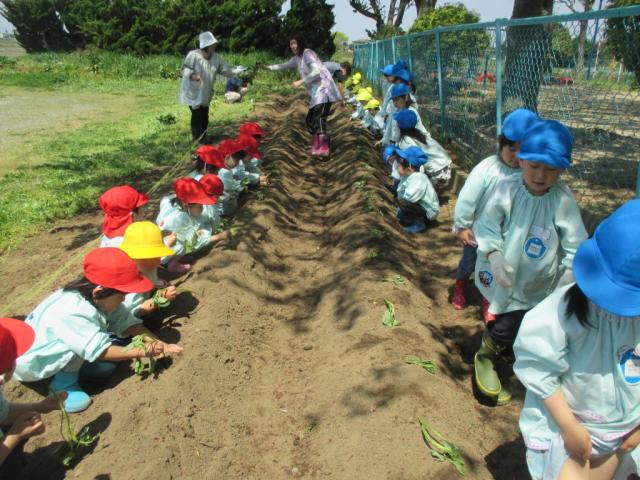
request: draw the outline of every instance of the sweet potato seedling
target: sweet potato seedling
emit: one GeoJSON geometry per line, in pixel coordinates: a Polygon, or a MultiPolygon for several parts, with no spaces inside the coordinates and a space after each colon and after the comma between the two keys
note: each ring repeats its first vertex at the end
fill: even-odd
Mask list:
{"type": "Polygon", "coordinates": [[[385,326],[392,327],[396,326],[400,323],[395,319],[395,308],[394,304],[390,300],[384,299],[385,307],[386,309],[383,315],[382,322],[385,326]]]}
{"type": "Polygon", "coordinates": [[[465,476],[465,462],[461,455],[459,448],[447,440],[438,432],[434,429],[429,427],[427,421],[419,417],[418,419],[420,426],[422,435],[427,445],[431,450],[431,456],[440,462],[450,461],[456,469],[461,475],[465,476]]]}
{"type": "Polygon", "coordinates": [[[64,407],[64,403],[59,401],[61,413],[61,420],[60,429],[61,435],[65,442],[67,449],[63,454],[61,460],[64,466],[69,466],[77,454],[81,453],[82,450],[87,448],[94,444],[99,438],[102,432],[98,432],[96,435],[91,435],[87,426],[83,427],[77,434],[70,422],[70,418],[64,407]]]}
{"type": "Polygon", "coordinates": [[[403,359],[404,363],[408,364],[417,365],[421,367],[429,373],[434,375],[436,372],[436,367],[434,363],[430,360],[424,360],[418,357],[414,356],[408,356],[403,359]]]}
{"type": "Polygon", "coordinates": [[[406,281],[404,277],[400,275],[395,275],[391,276],[388,276],[383,279],[383,282],[392,283],[397,286],[406,284],[406,281]]]}
{"type": "Polygon", "coordinates": [[[167,307],[172,303],[164,296],[166,289],[157,289],[152,298],[153,301],[156,307],[161,308],[165,308],[167,307]]]}
{"type": "MultiPolygon", "coordinates": [[[[153,357],[149,356],[148,357],[148,362],[145,363],[141,358],[135,358],[133,366],[135,374],[141,375],[146,372],[153,374],[155,370],[156,361],[153,357]]],[[[153,342],[145,342],[145,335],[138,335],[133,337],[131,343],[124,348],[124,351],[128,351],[137,348],[143,349],[148,356],[153,348],[153,342]]]]}

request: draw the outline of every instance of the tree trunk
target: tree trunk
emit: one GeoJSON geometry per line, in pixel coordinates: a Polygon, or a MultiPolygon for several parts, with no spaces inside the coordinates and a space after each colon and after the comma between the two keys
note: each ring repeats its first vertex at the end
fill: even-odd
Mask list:
{"type": "MultiPolygon", "coordinates": [[[[531,25],[527,26],[508,27],[506,36],[505,49],[506,54],[504,87],[503,92],[503,103],[508,111],[521,106],[537,112],[537,101],[541,83],[544,74],[549,72],[550,66],[551,36],[549,30],[542,25],[531,25]]],[[[553,0],[515,0],[511,19],[549,15],[552,14],[553,0]]]]}
{"type": "MultiPolygon", "coordinates": [[[[578,75],[582,75],[584,68],[584,62],[585,44],[587,40],[588,25],[588,21],[580,21],[578,40],[578,45],[576,66],[576,70],[578,75]]],[[[595,0],[583,0],[584,11],[587,12],[592,10],[595,0]]]]}
{"type": "Polygon", "coordinates": [[[435,9],[436,4],[438,0],[415,0],[415,4],[417,13],[418,18],[424,10],[425,11],[429,9],[435,9]]]}

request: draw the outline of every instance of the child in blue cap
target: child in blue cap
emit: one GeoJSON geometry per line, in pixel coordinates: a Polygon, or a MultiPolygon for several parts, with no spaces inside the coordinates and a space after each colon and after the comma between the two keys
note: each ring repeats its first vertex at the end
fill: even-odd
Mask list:
{"type": "MultiPolygon", "coordinates": [[[[475,269],[477,244],[472,229],[474,223],[483,211],[492,195],[498,182],[503,179],[518,172],[519,167],[516,155],[519,149],[526,130],[534,123],[540,120],[537,114],[527,109],[518,109],[505,116],[502,132],[498,138],[498,153],[483,160],[473,168],[468,176],[462,189],[458,195],[458,199],[455,206],[453,232],[457,235],[463,246],[462,256],[457,267],[455,289],[452,299],[452,304],[455,309],[460,310],[466,306],[466,292],[469,281],[469,277],[475,269]]],[[[489,303],[484,297],[482,298],[484,322],[494,321],[495,317],[488,312],[489,303]]]]}
{"type": "Polygon", "coordinates": [[[575,283],[558,289],[525,315],[514,346],[515,360],[514,371],[527,389],[524,407],[520,416],[520,426],[527,450],[527,463],[533,480],[551,479],[572,480],[637,478],[640,466],[640,399],[640,272],[640,200],[633,200],[622,206],[598,226],[592,238],[581,244],[573,261],[575,283]]]}
{"type": "Polygon", "coordinates": [[[426,175],[420,171],[427,162],[427,157],[419,147],[410,147],[405,150],[397,149],[395,153],[400,179],[397,189],[397,198],[398,204],[397,217],[406,232],[414,234],[424,231],[437,217],[439,213],[439,200],[434,188],[426,175]]]}
{"type": "Polygon", "coordinates": [[[400,131],[394,116],[398,112],[404,109],[410,109],[414,111],[418,117],[418,121],[415,128],[425,135],[428,133],[421,120],[418,112],[415,106],[416,104],[414,98],[412,97],[410,87],[404,83],[395,83],[391,89],[391,96],[393,104],[393,111],[386,125],[381,144],[386,145],[392,143],[398,143],[400,136],[400,131]]]}
{"type": "Polygon", "coordinates": [[[478,388],[483,394],[496,399],[499,405],[508,403],[511,395],[505,383],[501,382],[496,371],[496,362],[510,351],[524,315],[539,303],[556,288],[572,280],[571,265],[577,248],[587,237],[578,206],[572,193],[558,178],[561,172],[570,166],[573,140],[570,131],[562,123],[552,120],[540,120],[526,130],[517,156],[522,173],[507,177],[498,183],[488,204],[472,227],[478,246],[478,255],[475,271],[476,284],[483,296],[490,301],[489,311],[497,317],[485,329],[481,347],[475,356],[475,377],[478,388]]]}
{"type": "Polygon", "coordinates": [[[398,111],[393,117],[399,129],[399,137],[397,144],[400,149],[406,149],[413,146],[420,148],[425,153],[429,160],[424,167],[424,171],[436,188],[444,188],[449,182],[451,178],[451,168],[452,160],[447,152],[425,129],[425,133],[419,129],[420,120],[418,115],[414,109],[409,108],[398,111]]]}

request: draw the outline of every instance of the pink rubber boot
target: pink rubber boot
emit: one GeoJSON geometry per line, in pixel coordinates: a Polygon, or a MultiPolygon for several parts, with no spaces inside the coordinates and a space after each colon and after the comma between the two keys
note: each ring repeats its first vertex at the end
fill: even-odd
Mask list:
{"type": "Polygon", "coordinates": [[[312,143],[311,154],[312,156],[316,156],[320,155],[319,151],[320,143],[320,135],[316,133],[317,134],[313,134],[313,139],[312,143]]]}
{"type": "Polygon", "coordinates": [[[326,157],[330,156],[330,139],[328,135],[324,134],[319,134],[319,142],[318,151],[317,155],[321,156],[326,157]]]}

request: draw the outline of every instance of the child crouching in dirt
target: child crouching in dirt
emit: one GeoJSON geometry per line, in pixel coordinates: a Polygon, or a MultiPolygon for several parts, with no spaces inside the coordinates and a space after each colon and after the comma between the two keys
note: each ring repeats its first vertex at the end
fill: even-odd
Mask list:
{"type": "Polygon", "coordinates": [[[152,222],[145,221],[131,223],[127,228],[120,247],[136,264],[141,275],[150,280],[155,288],[151,292],[131,293],[126,295],[123,304],[132,314],[138,317],[143,317],[152,313],[161,306],[165,306],[176,298],[176,288],[157,277],[157,270],[161,263],[161,257],[172,256],[175,252],[167,247],[163,242],[162,234],[158,226],[152,222]],[[151,294],[156,288],[162,288],[159,292],[164,301],[151,294]]]}
{"type": "Polygon", "coordinates": [[[481,346],[474,359],[476,385],[481,393],[496,400],[499,406],[510,402],[511,396],[507,383],[499,378],[496,368],[499,360],[509,355],[524,315],[539,303],[556,288],[572,281],[571,266],[577,247],[588,237],[573,193],[558,178],[562,171],[570,166],[573,139],[568,128],[559,122],[551,120],[540,120],[526,130],[517,156],[522,173],[507,177],[497,184],[492,197],[479,219],[474,223],[473,232],[478,245],[478,256],[475,270],[476,284],[483,296],[490,301],[489,310],[497,318],[486,327],[481,346]]]}
{"type": "Polygon", "coordinates": [[[426,231],[428,224],[432,226],[439,213],[439,201],[433,185],[422,171],[422,167],[427,163],[427,158],[423,151],[415,146],[404,150],[397,149],[394,155],[400,177],[400,181],[397,188],[397,198],[398,204],[397,217],[406,232],[414,234],[426,231]]]}
{"type": "Polygon", "coordinates": [[[267,179],[266,175],[252,172],[248,168],[249,163],[255,160],[259,161],[261,157],[261,153],[258,149],[258,142],[253,135],[240,134],[236,140],[237,140],[244,149],[245,155],[243,159],[238,160],[238,164],[232,171],[236,179],[251,187],[262,186],[267,185],[267,179]]]}
{"type": "Polygon", "coordinates": [[[93,250],[83,259],[83,277],[68,284],[45,299],[24,321],[35,330],[35,341],[30,349],[16,361],[15,377],[20,381],[29,382],[52,378],[49,389],[53,392],[66,391],[65,409],[71,413],[83,411],[90,405],[91,399],[78,383],[80,379],[95,380],[105,380],[115,371],[115,362],[147,357],[159,358],[182,351],[181,347],[160,341],[141,325],[141,320],[133,316],[122,304],[127,293],[144,293],[154,288],[152,282],[141,275],[135,263],[121,249],[107,247],[93,250]],[[113,331],[121,338],[143,335],[149,348],[127,350],[112,344],[108,331],[113,331]]]}
{"type": "MultiPolygon", "coordinates": [[[[469,276],[474,272],[477,256],[477,245],[472,229],[474,222],[480,217],[500,180],[519,172],[519,165],[516,156],[524,136],[525,131],[540,118],[534,113],[525,109],[518,109],[505,116],[502,132],[498,139],[498,153],[483,160],[470,172],[458,197],[455,207],[453,232],[457,235],[463,246],[462,256],[457,267],[455,289],[452,300],[452,304],[455,309],[460,310],[466,306],[466,292],[469,281],[469,276]]],[[[482,302],[484,319],[486,323],[495,320],[495,316],[488,311],[489,303],[483,296],[482,302]]]]}
{"type": "Polygon", "coordinates": [[[368,87],[364,88],[361,88],[356,96],[357,105],[356,103],[356,109],[351,116],[351,120],[358,121],[358,120],[363,121],[366,115],[366,111],[364,106],[372,99],[372,87],[368,87]]]}
{"type": "Polygon", "coordinates": [[[45,433],[45,426],[40,415],[60,409],[60,402],[67,398],[67,392],[53,394],[37,403],[22,403],[8,402],[2,392],[2,386],[12,378],[15,369],[16,359],[25,353],[33,344],[35,337],[35,333],[29,325],[22,321],[10,318],[0,318],[0,426],[5,427],[6,433],[0,430],[0,479],[21,478],[20,473],[24,460],[22,456],[23,446],[29,438],[45,433]]]}
{"type": "Polygon", "coordinates": [[[381,137],[384,124],[382,117],[380,114],[380,101],[374,98],[373,98],[363,106],[366,112],[365,117],[362,122],[362,126],[367,129],[373,134],[376,139],[381,137]]]}
{"type": "Polygon", "coordinates": [[[514,346],[515,360],[514,371],[527,390],[519,424],[527,450],[526,456],[530,474],[534,480],[552,479],[567,480],[634,480],[640,471],[640,381],[640,352],[638,348],[640,341],[640,200],[633,200],[622,206],[599,225],[593,237],[580,245],[573,261],[574,283],[558,289],[525,315],[514,346]]]}
{"type": "MultiPolygon", "coordinates": [[[[256,140],[257,144],[256,150],[259,154],[259,146],[267,132],[254,122],[245,122],[240,126],[239,133],[240,136],[245,135],[250,135],[256,140]]],[[[249,174],[258,176],[258,184],[260,181],[260,177],[265,176],[265,182],[267,181],[264,172],[261,170],[262,160],[261,154],[260,156],[251,158],[248,162],[245,162],[245,169],[249,174]]]]}
{"type": "Polygon", "coordinates": [[[427,163],[424,167],[424,171],[427,175],[435,188],[444,188],[449,184],[451,177],[451,168],[452,160],[447,152],[436,140],[432,138],[428,131],[425,133],[417,128],[419,120],[416,111],[410,108],[406,108],[399,111],[393,115],[393,120],[397,124],[399,131],[399,138],[397,144],[399,149],[406,149],[413,146],[420,148],[429,159],[427,163]]]}
{"type": "Polygon", "coordinates": [[[221,218],[219,205],[217,204],[219,199],[223,194],[224,190],[224,185],[218,176],[210,174],[206,174],[199,180],[206,194],[211,198],[214,203],[209,205],[204,205],[202,213],[198,219],[199,224],[202,229],[209,231],[213,233],[211,240],[213,242],[229,238],[229,231],[227,230],[217,233],[221,224],[221,218]]]}
{"type": "Polygon", "coordinates": [[[183,263],[182,257],[186,255],[197,251],[209,245],[214,239],[214,233],[204,225],[200,223],[205,206],[217,203],[211,197],[207,195],[202,184],[193,178],[184,177],[176,180],[173,184],[175,196],[169,199],[169,207],[161,210],[156,221],[162,232],[167,236],[165,242],[175,253],[171,256],[166,256],[161,259],[161,263],[166,266],[168,271],[175,273],[185,273],[191,270],[191,264],[183,263]]]}
{"type": "Polygon", "coordinates": [[[199,180],[204,174],[217,174],[218,170],[224,166],[224,155],[216,147],[209,145],[202,145],[196,150],[195,154],[194,169],[188,176],[197,180],[199,180]]]}
{"type": "Polygon", "coordinates": [[[140,193],[132,187],[124,185],[110,188],[101,195],[99,199],[100,206],[104,212],[104,218],[102,226],[102,234],[100,247],[117,247],[122,241],[125,229],[134,221],[136,217],[141,216],[141,208],[148,203],[148,196],[140,193]]]}

